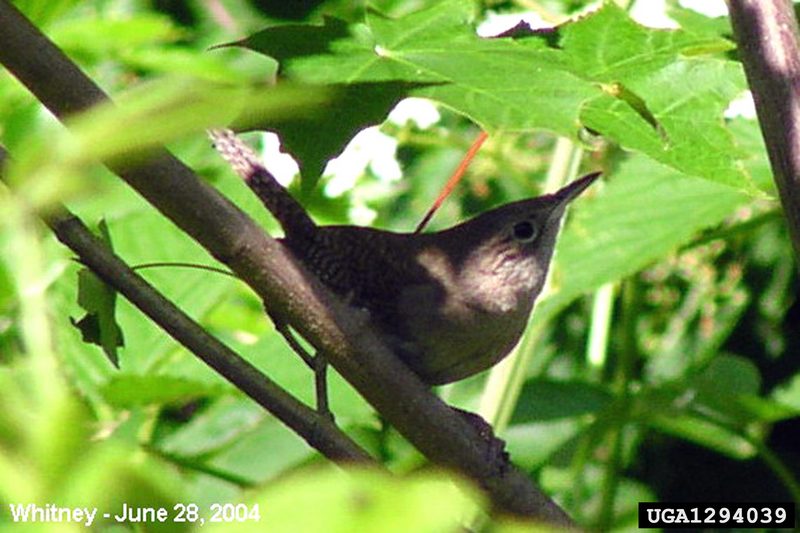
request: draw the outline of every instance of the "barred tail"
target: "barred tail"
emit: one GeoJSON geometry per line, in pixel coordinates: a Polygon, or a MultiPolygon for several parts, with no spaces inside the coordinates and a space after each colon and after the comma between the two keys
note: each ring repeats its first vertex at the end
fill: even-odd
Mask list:
{"type": "Polygon", "coordinates": [[[215,148],[221,155],[245,181],[266,207],[279,222],[283,228],[288,238],[299,238],[306,237],[315,231],[316,225],[305,210],[288,192],[262,164],[252,149],[239,138],[229,129],[213,129],[208,132],[215,148]]]}

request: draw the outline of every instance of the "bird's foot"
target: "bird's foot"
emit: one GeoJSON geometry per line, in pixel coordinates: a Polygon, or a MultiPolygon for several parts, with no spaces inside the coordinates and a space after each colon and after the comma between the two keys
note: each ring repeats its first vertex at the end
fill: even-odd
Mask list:
{"type": "Polygon", "coordinates": [[[510,464],[509,455],[505,450],[506,442],[495,435],[492,426],[482,417],[475,413],[457,408],[450,407],[470,423],[471,426],[476,429],[482,440],[487,443],[487,461],[497,465],[501,472],[505,472],[510,464]]]}

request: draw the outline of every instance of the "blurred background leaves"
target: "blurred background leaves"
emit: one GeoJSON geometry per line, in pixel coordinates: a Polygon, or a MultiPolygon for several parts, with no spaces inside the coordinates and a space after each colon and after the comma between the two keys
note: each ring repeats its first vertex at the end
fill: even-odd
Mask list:
{"type": "MultiPolygon", "coordinates": [[[[312,518],[279,502],[313,501],[321,525],[394,524],[401,508],[420,530],[436,530],[470,507],[430,477],[400,481],[366,473],[349,479],[315,470],[323,462],[305,443],[173,342],[121,298],[116,303],[116,320],[125,336],[117,368],[69,322],[84,315],[78,301],[78,265],[34,219],[30,210],[60,199],[90,224],[105,220],[116,251],[132,264],[167,261],[211,264],[213,259],[94,161],[99,156],[125,156],[161,141],[271,232],[277,226],[212,150],[201,129],[236,118],[277,132],[299,165],[282,177],[321,223],[364,223],[399,231],[412,230],[479,130],[492,134],[461,185],[433,220],[434,230],[501,203],[531,196],[553,186],[554,167],[569,167],[559,178],[602,168],[607,183],[576,203],[562,234],[549,290],[537,306],[514,387],[501,390],[511,408],[502,432],[512,456],[585,527],[623,530],[636,524],[635,501],[798,501],[800,418],[800,335],[796,269],[755,119],[734,107],[746,89],[725,22],[668,1],[666,13],[682,30],[647,29],[629,18],[653,2],[619,2],[549,33],[485,40],[474,32],[505,14],[523,11],[551,25],[583,12],[587,1],[376,1],[368,12],[361,2],[276,2],[236,0],[14,1],[120,104],[85,116],[78,136],[67,135],[6,72],[0,72],[0,139],[15,158],[8,170],[16,192],[0,187],[0,442],[0,522],[9,520],[7,503],[30,501],[108,508],[134,503],[171,507],[176,502],[263,502],[262,515],[289,528],[312,518]],[[319,39],[319,46],[297,48],[303,35],[319,39]],[[247,38],[243,47],[207,48],[247,38]],[[380,491],[404,492],[409,485],[402,503],[380,491]],[[573,164],[563,153],[567,137],[573,164]],[[294,31],[273,28],[291,22],[294,31]]],[[[256,298],[236,280],[199,269],[149,268],[142,274],[197,320],[292,392],[310,403],[313,393],[311,376],[274,331],[256,298]]],[[[336,375],[331,386],[332,407],[343,428],[396,472],[418,471],[425,461],[336,375]]],[[[440,390],[451,403],[475,411],[494,391],[482,375],[440,390]]],[[[267,154],[267,165],[279,161],[273,138],[254,132],[245,138],[267,154]]]]}

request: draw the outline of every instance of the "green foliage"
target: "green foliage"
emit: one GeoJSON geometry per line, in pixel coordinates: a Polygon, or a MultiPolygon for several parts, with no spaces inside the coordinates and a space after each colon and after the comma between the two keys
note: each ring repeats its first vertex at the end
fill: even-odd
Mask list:
{"type": "MultiPolygon", "coordinates": [[[[448,401],[471,411],[495,401],[511,406],[504,431],[511,456],[587,528],[623,528],[635,523],[636,500],[799,499],[797,456],[783,435],[797,432],[800,408],[797,274],[756,121],[725,116],[729,103],[746,89],[741,67],[732,57],[727,24],[675,6],[669,9],[681,30],[645,29],[613,3],[546,33],[518,31],[514,37],[482,38],[474,30],[487,11],[460,0],[381,1],[362,11],[345,2],[325,1],[307,20],[286,24],[261,14],[247,2],[224,2],[233,20],[253,33],[243,39],[201,1],[191,1],[189,22],[178,23],[176,13],[155,13],[148,2],[17,2],[118,102],[75,118],[76,134],[68,135],[8,76],[0,72],[0,137],[15,159],[7,170],[13,192],[0,188],[0,455],[0,522],[9,521],[8,503],[35,501],[117,510],[122,503],[161,506],[193,502],[207,511],[213,502],[260,502],[260,521],[239,524],[244,528],[323,530],[447,530],[475,506],[469,487],[457,493],[439,476],[392,480],[373,472],[340,473],[307,468],[321,460],[304,442],[175,343],[140,313],[70,261],[70,254],[36,226],[31,212],[62,200],[88,223],[104,218],[116,251],[131,264],[165,262],[211,263],[212,258],[94,161],[102,157],[129,158],[162,141],[227,197],[273,232],[276,224],[210,148],[202,129],[232,121],[242,127],[277,131],[302,170],[303,201],[318,220],[352,224],[354,213],[373,211],[380,225],[408,232],[417,222],[481,126],[491,134],[469,173],[434,221],[440,228],[490,206],[541,193],[545,175],[570,166],[555,135],[568,139],[583,170],[604,170],[604,182],[574,204],[560,239],[548,291],[539,301],[512,381],[497,394],[482,375],[442,390],[448,401]],[[397,141],[404,180],[395,183],[369,167],[341,195],[329,192],[336,178],[323,170],[363,127],[378,124],[397,141]],[[442,119],[429,129],[384,118],[406,96],[427,97],[437,104],[442,119]],[[699,469],[687,474],[679,467],[693,457],[724,461],[724,471],[699,469]],[[700,479],[723,479],[731,490],[692,492],[700,479]],[[102,346],[86,343],[71,322],[87,323],[102,346]],[[754,468],[761,474],[748,485],[724,476],[754,468]],[[605,331],[598,354],[585,346],[605,331]],[[263,87],[277,73],[279,84],[263,87]]],[[[238,281],[203,270],[161,267],[140,270],[160,291],[294,395],[313,403],[312,376],[268,323],[260,303],[238,281]]],[[[331,385],[332,408],[343,429],[397,472],[411,471],[424,461],[337,375],[331,385]]],[[[574,13],[584,2],[533,2],[556,18],[574,13]]]]}
{"type": "MultiPolygon", "coordinates": [[[[87,313],[80,320],[72,322],[81,332],[83,341],[95,344],[101,347],[112,364],[117,368],[119,364],[117,348],[124,346],[123,334],[115,319],[116,299],[117,293],[96,276],[89,268],[82,268],[78,274],[78,303],[87,313]]],[[[98,227],[102,239],[109,248],[113,249],[106,223],[102,219],[98,227]]]]}
{"type": "Polygon", "coordinates": [[[469,2],[451,0],[396,20],[368,10],[365,22],[348,27],[341,21],[326,19],[324,27],[279,27],[262,31],[239,44],[276,58],[285,77],[312,83],[348,83],[400,81],[432,85],[409,91],[410,95],[431,97],[472,119],[488,131],[527,131],[544,128],[574,138],[582,126],[600,133],[624,147],[639,151],[684,173],[748,189],[753,186],[738,164],[735,144],[719,118],[731,99],[745,88],[741,68],[712,54],[732,47],[724,39],[678,31],[670,32],[647,29],[634,23],[614,3],[561,29],[557,48],[538,37],[488,39],[477,36],[473,30],[474,8],[469,2]],[[647,110],[632,106],[630,94],[647,105],[647,110]]]}
{"type": "Polygon", "coordinates": [[[640,156],[633,156],[621,163],[600,197],[589,200],[580,200],[568,227],[561,236],[557,267],[553,274],[553,281],[557,288],[547,299],[540,302],[537,319],[543,320],[579,295],[597,288],[602,284],[633,274],[687,242],[702,229],[715,226],[723,222],[735,208],[747,202],[748,197],[735,189],[712,182],[689,177],[640,156]]]}
{"type": "MultiPolygon", "coordinates": [[[[455,485],[448,476],[431,474],[401,479],[380,472],[355,469],[345,474],[329,467],[321,471],[311,471],[283,480],[253,499],[252,508],[257,505],[262,514],[259,521],[248,521],[234,526],[233,531],[261,531],[266,523],[271,531],[295,531],[299,528],[308,532],[387,531],[403,531],[436,532],[457,529],[465,514],[475,511],[475,502],[478,498],[473,489],[463,484],[455,485]],[[298,502],[313,502],[314,508],[312,512],[298,502]]],[[[231,531],[231,524],[218,524],[216,531],[231,531]]]]}

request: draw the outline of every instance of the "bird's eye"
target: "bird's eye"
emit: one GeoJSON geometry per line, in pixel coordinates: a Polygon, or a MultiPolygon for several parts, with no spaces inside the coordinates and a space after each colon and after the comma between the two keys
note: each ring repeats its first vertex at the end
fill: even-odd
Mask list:
{"type": "Polygon", "coordinates": [[[512,235],[518,242],[527,243],[535,239],[537,235],[537,231],[534,225],[529,221],[523,221],[515,224],[512,229],[512,235]]]}

